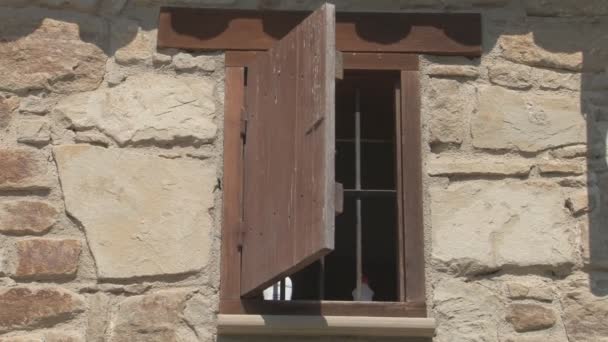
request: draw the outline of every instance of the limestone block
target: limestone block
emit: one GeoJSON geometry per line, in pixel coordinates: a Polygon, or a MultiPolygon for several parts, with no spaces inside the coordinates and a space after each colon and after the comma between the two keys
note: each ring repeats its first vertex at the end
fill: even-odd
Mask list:
{"type": "Polygon", "coordinates": [[[0,149],[0,190],[40,190],[48,189],[50,185],[50,181],[48,173],[48,163],[45,156],[38,151],[20,148],[15,148],[11,149],[0,149]]]}
{"type": "Polygon", "coordinates": [[[0,334],[12,330],[39,327],[51,326],[69,320],[84,310],[85,304],[82,297],[72,292],[60,288],[52,287],[38,287],[19,286],[8,288],[0,289],[0,334]]]}
{"type": "Polygon", "coordinates": [[[532,71],[532,77],[541,89],[548,90],[559,90],[564,89],[574,91],[581,91],[582,83],[581,74],[567,71],[533,68],[532,71]]]}
{"type": "Polygon", "coordinates": [[[608,54],[608,36],[602,33],[608,31],[608,18],[602,18],[597,20],[589,19],[569,18],[548,20],[544,18],[536,18],[528,17],[521,28],[521,33],[511,35],[507,34],[503,35],[499,38],[499,45],[502,50],[502,56],[506,59],[513,62],[533,66],[574,71],[604,71],[608,54]]]}
{"type": "Polygon", "coordinates": [[[431,65],[426,71],[427,75],[438,77],[455,77],[472,78],[476,78],[479,76],[479,72],[477,68],[473,66],[463,65],[431,65]]]}
{"type": "Polygon", "coordinates": [[[508,308],[506,318],[507,321],[513,325],[514,329],[518,332],[524,332],[548,329],[556,324],[556,319],[555,313],[553,310],[537,304],[511,304],[508,308]]]}
{"type": "Polygon", "coordinates": [[[587,156],[587,145],[575,145],[573,146],[568,146],[551,151],[550,153],[553,157],[558,158],[564,158],[568,159],[587,156]]]}
{"type": "Polygon", "coordinates": [[[77,332],[66,330],[46,330],[48,331],[28,333],[21,335],[16,335],[9,337],[0,337],[0,342],[85,342],[83,336],[77,332]]]}
{"type": "Polygon", "coordinates": [[[16,97],[6,97],[0,96],[0,130],[6,129],[9,125],[11,121],[13,111],[19,106],[19,99],[16,97]]]}
{"type": "Polygon", "coordinates": [[[96,128],[122,145],[147,142],[162,144],[178,142],[195,144],[212,142],[216,137],[217,129],[211,118],[216,109],[213,94],[215,85],[212,80],[199,77],[183,77],[177,78],[172,76],[144,73],[129,78],[124,82],[113,88],[69,96],[58,104],[53,111],[59,115],[66,117],[74,128],[81,130],[96,128]]]}
{"type": "Polygon", "coordinates": [[[198,70],[210,72],[214,71],[216,67],[214,62],[213,56],[205,55],[193,56],[188,53],[180,52],[173,56],[173,64],[176,70],[183,71],[187,71],[198,70]]]}
{"type": "Polygon", "coordinates": [[[570,267],[575,261],[576,249],[573,243],[574,234],[571,229],[570,215],[564,205],[565,199],[560,187],[551,183],[518,182],[472,181],[468,182],[451,183],[446,189],[439,186],[431,187],[432,255],[433,259],[457,273],[472,274],[494,270],[507,266],[541,266],[549,268],[570,267]]]}
{"type": "Polygon", "coordinates": [[[428,100],[428,112],[430,115],[430,121],[429,125],[431,134],[431,142],[452,143],[461,144],[467,131],[466,126],[467,119],[474,111],[476,107],[476,92],[475,88],[468,84],[463,84],[457,80],[443,79],[431,79],[428,89],[423,97],[428,100]]]}
{"type": "Polygon", "coordinates": [[[103,43],[104,25],[102,19],[73,13],[64,17],[31,8],[33,9],[8,10],[4,9],[0,13],[0,72],[3,76],[0,80],[0,90],[15,92],[24,92],[31,89],[45,89],[61,93],[92,90],[98,86],[102,79],[106,60],[106,56],[100,47],[103,43]]]}
{"type": "Polygon", "coordinates": [[[154,65],[166,65],[170,64],[172,60],[172,56],[167,54],[161,53],[154,53],[153,56],[153,61],[154,65]]]}
{"type": "Polygon", "coordinates": [[[207,264],[209,255],[210,233],[213,221],[209,212],[214,202],[213,188],[216,182],[214,167],[205,162],[183,159],[171,160],[118,149],[107,149],[85,145],[56,146],[54,153],[62,186],[67,212],[82,223],[97,267],[99,278],[125,278],[183,273],[197,271],[207,264]]]}
{"type": "Polygon", "coordinates": [[[541,174],[566,175],[581,175],[586,173],[586,162],[583,160],[572,160],[570,161],[552,161],[542,162],[538,164],[538,169],[541,174]]]}
{"type": "Polygon", "coordinates": [[[182,322],[182,316],[185,305],[193,290],[185,289],[171,289],[140,296],[134,296],[126,299],[119,304],[118,311],[112,324],[113,328],[110,334],[109,342],[154,341],[164,341],[169,342],[176,341],[198,341],[194,331],[182,322]]]}
{"type": "Polygon", "coordinates": [[[608,341],[608,296],[595,295],[590,291],[589,287],[572,288],[564,294],[561,300],[563,308],[562,319],[568,335],[572,341],[583,342],[604,342],[608,341]]]}
{"type": "Polygon", "coordinates": [[[511,160],[507,158],[499,158],[483,156],[473,157],[463,157],[441,156],[430,157],[427,163],[427,168],[429,175],[436,176],[478,176],[482,175],[501,176],[524,176],[530,173],[532,166],[527,160],[511,160]]]}
{"type": "Polygon", "coordinates": [[[537,283],[532,283],[510,282],[506,284],[507,292],[507,296],[512,299],[518,300],[519,299],[531,299],[540,301],[553,302],[553,293],[551,289],[542,285],[537,283]]]}
{"type": "Polygon", "coordinates": [[[51,99],[33,95],[29,95],[21,100],[19,108],[19,112],[27,114],[44,115],[49,112],[54,104],[51,99]]]}
{"type": "Polygon", "coordinates": [[[504,310],[499,298],[486,287],[473,282],[468,283],[457,279],[446,279],[438,283],[433,291],[434,317],[438,320],[437,334],[434,341],[441,342],[464,341],[495,341],[486,337],[495,336],[499,328],[498,323],[502,318],[504,310]]]}
{"type": "Polygon", "coordinates": [[[87,300],[89,308],[87,312],[87,325],[86,336],[88,342],[106,342],[107,340],[105,333],[107,331],[108,327],[111,303],[110,297],[104,293],[97,293],[87,297],[87,300]]]}
{"type": "Polygon", "coordinates": [[[514,89],[527,89],[531,87],[532,76],[532,68],[515,64],[499,63],[498,64],[492,65],[488,68],[488,76],[490,81],[494,84],[514,89]]]}
{"type": "Polygon", "coordinates": [[[49,143],[51,139],[51,134],[49,125],[47,121],[42,119],[21,119],[18,123],[17,128],[18,142],[27,144],[36,145],[44,145],[49,143]]]}
{"type": "Polygon", "coordinates": [[[20,200],[16,201],[4,202],[0,203],[0,233],[20,235],[25,234],[41,234],[46,232],[56,223],[58,211],[46,202],[30,200],[20,200]]]}
{"type": "Polygon", "coordinates": [[[472,127],[473,145],[478,148],[495,149],[513,149],[528,152],[536,152],[551,148],[575,144],[586,143],[586,124],[580,106],[580,101],[578,97],[568,97],[549,94],[538,95],[530,93],[521,93],[497,87],[491,86],[483,88],[480,92],[480,100],[479,109],[472,119],[472,127]]]}
{"type": "Polygon", "coordinates": [[[142,30],[137,22],[129,20],[117,20],[111,23],[111,35],[112,43],[117,49],[114,55],[116,63],[123,65],[132,65],[140,63],[144,63],[150,60],[155,50],[155,33],[142,30]]]}
{"type": "Polygon", "coordinates": [[[84,131],[82,132],[77,132],[73,140],[77,143],[85,143],[89,144],[105,146],[106,147],[112,144],[112,141],[108,137],[101,133],[94,131],[84,131]]]}
{"type": "Polygon", "coordinates": [[[13,278],[42,279],[68,278],[75,275],[78,268],[79,258],[81,251],[81,244],[79,240],[69,239],[38,239],[17,240],[16,245],[17,266],[13,274],[13,278]]]}
{"type": "Polygon", "coordinates": [[[586,189],[582,189],[575,192],[571,193],[568,197],[566,201],[566,205],[572,214],[576,216],[586,213],[590,212],[594,207],[594,200],[590,200],[589,196],[593,194],[586,189]]]}

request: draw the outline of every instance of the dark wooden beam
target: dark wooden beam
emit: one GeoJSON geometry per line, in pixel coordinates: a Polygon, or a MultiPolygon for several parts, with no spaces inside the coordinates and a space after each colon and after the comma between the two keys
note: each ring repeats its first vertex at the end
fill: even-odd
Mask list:
{"type": "MultiPolygon", "coordinates": [[[[365,53],[347,52],[342,54],[342,61],[343,69],[352,70],[360,69],[367,70],[419,70],[419,60],[418,55],[412,54],[384,53],[365,53]]],[[[225,55],[225,67],[246,67],[255,60],[256,54],[265,52],[255,51],[227,51],[225,55]]]]}
{"type": "MultiPolygon", "coordinates": [[[[444,14],[438,13],[356,13],[337,13],[336,36],[337,49],[344,52],[387,52],[469,56],[474,57],[481,55],[481,15],[476,13],[444,14]]],[[[275,42],[284,36],[307,16],[309,12],[297,12],[203,9],[163,7],[160,13],[158,35],[158,47],[198,50],[267,50],[275,42]]]]}

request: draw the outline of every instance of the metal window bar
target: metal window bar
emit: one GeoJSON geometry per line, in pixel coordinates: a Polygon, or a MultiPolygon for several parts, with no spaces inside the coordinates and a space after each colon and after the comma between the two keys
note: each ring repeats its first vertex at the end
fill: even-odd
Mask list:
{"type": "MultiPolygon", "coordinates": [[[[359,301],[361,298],[362,274],[362,233],[361,202],[361,198],[357,196],[356,201],[356,274],[357,278],[356,281],[355,300],[359,301]]],[[[355,95],[355,190],[360,191],[361,189],[361,129],[360,96],[360,89],[357,87],[355,95]]]]}
{"type": "MultiPolygon", "coordinates": [[[[361,152],[361,147],[362,143],[395,143],[391,140],[379,139],[361,139],[361,130],[360,90],[358,87],[355,91],[355,111],[354,115],[355,125],[355,139],[337,139],[337,142],[351,142],[355,144],[355,189],[344,189],[344,196],[352,197],[356,197],[356,288],[354,301],[361,301],[361,291],[363,275],[362,248],[362,199],[366,198],[389,197],[396,196],[396,190],[384,189],[362,189],[361,180],[361,167],[362,163],[361,152]]],[[[319,264],[319,300],[325,299],[325,257],[321,257],[319,264]]]]}

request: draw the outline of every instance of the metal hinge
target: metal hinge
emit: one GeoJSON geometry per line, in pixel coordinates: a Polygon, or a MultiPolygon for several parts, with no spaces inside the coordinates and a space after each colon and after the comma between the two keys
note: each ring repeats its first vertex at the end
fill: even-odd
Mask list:
{"type": "Polygon", "coordinates": [[[241,111],[241,132],[240,130],[241,137],[244,143],[246,141],[247,131],[248,121],[248,117],[247,113],[243,108],[241,111]]]}

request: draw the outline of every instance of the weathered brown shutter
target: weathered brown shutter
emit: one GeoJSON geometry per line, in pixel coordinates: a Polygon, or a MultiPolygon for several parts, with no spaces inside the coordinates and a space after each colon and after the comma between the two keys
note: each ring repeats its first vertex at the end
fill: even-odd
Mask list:
{"type": "Polygon", "coordinates": [[[334,246],[334,213],[335,88],[336,64],[335,37],[335,10],[333,5],[325,4],[307,18],[266,53],[260,53],[248,71],[245,114],[247,119],[245,146],[244,213],[241,282],[241,295],[251,296],[280,279],[308,265],[332,250],[334,246]]]}

